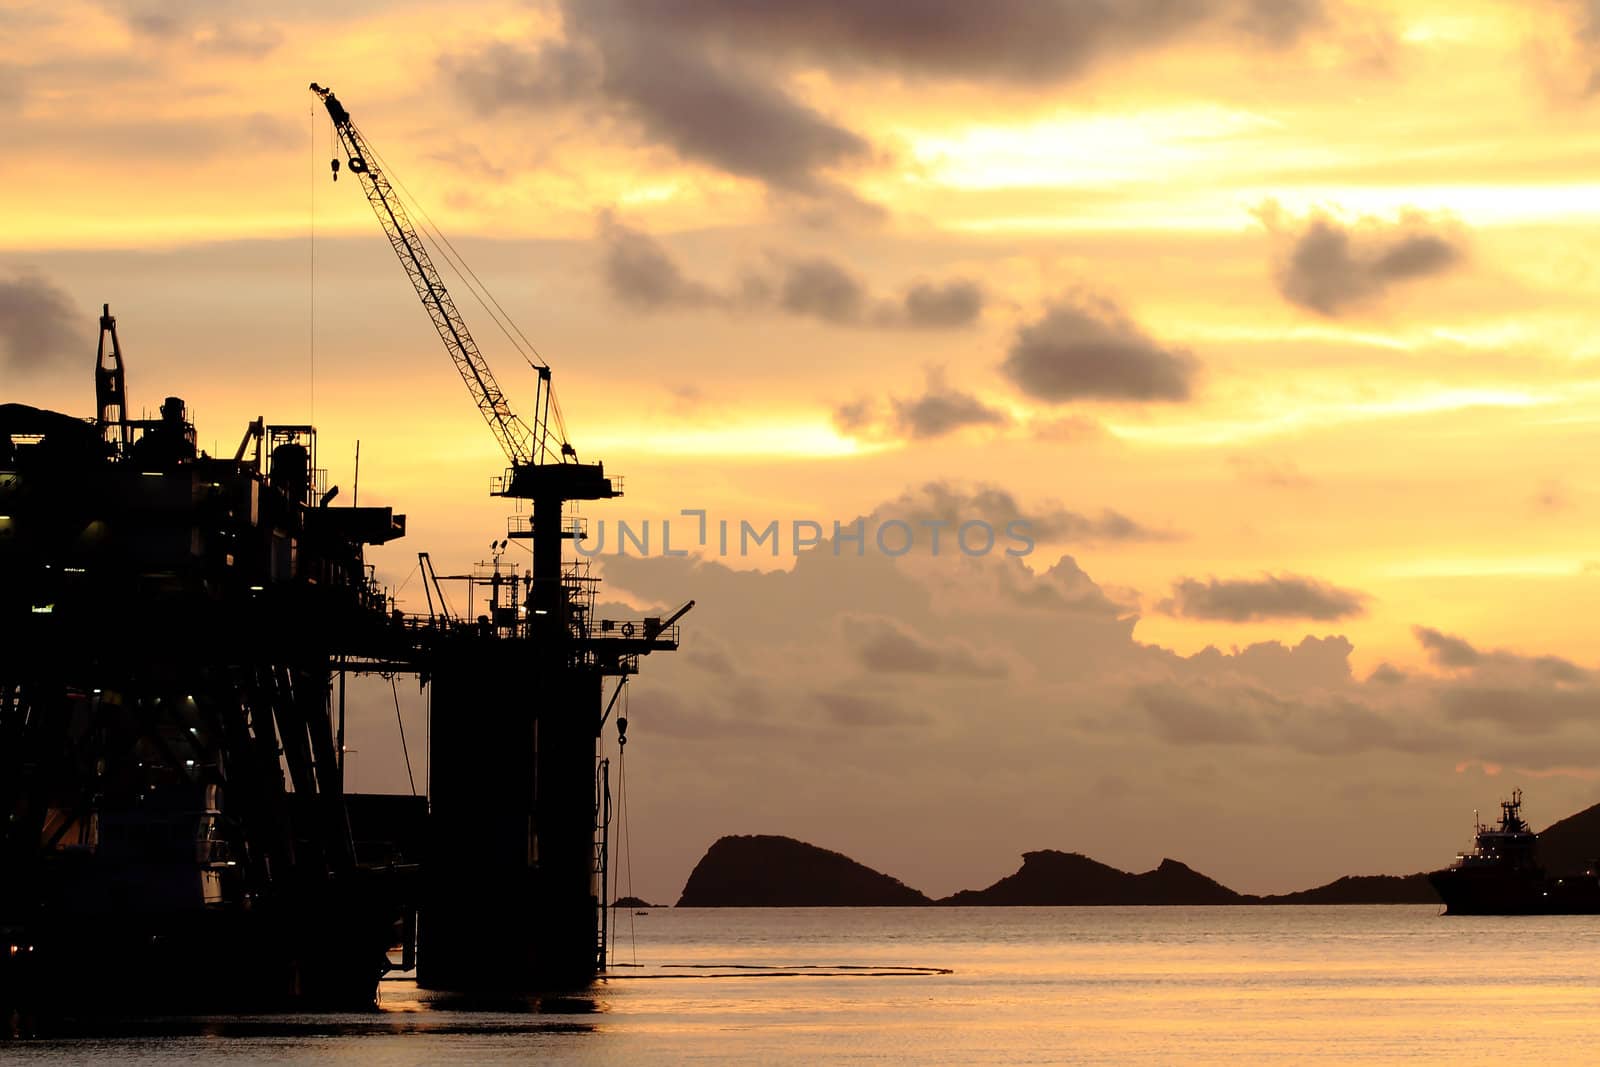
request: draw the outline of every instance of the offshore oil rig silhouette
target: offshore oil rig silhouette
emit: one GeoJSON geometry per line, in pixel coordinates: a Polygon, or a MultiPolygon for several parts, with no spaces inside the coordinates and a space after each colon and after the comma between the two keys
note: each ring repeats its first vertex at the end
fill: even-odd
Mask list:
{"type": "Polygon", "coordinates": [[[531,426],[514,414],[377,157],[333,93],[314,84],[353,172],[508,463],[492,491],[518,504],[505,538],[527,542],[533,560],[524,573],[495,561],[483,614],[452,616],[428,554],[418,553],[430,607],[425,615],[400,612],[376,581],[364,549],[403,537],[406,519],[388,507],[334,505],[311,426],[252,422],[231,459],[200,453],[183,399],[168,396],[157,419],[130,419],[122,346],[108,305],[101,316],[93,420],[15,403],[0,404],[0,634],[0,1003],[14,1020],[94,1012],[370,1007],[383,972],[412,968],[425,989],[510,991],[567,988],[591,980],[604,965],[610,784],[599,735],[643,655],[677,648],[684,606],[665,618],[597,619],[597,576],[563,550],[583,529],[566,505],[622,495],[601,464],[581,462],[566,436],[547,366],[533,354],[538,392],[531,426]],[[430,694],[427,797],[345,793],[345,678],[363,672],[418,675],[430,694]],[[109,967],[136,981],[97,981],[109,967]]]}

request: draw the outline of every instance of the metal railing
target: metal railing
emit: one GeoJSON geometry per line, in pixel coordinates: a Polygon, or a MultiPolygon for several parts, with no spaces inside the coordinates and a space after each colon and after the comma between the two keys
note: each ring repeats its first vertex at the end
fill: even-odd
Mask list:
{"type": "MultiPolygon", "coordinates": [[[[507,536],[514,539],[529,538],[535,536],[533,517],[530,513],[517,513],[507,517],[507,536]]],[[[568,538],[587,539],[588,530],[586,517],[574,516],[563,520],[561,526],[562,535],[568,538]]]]}
{"type": "Polygon", "coordinates": [[[667,641],[676,644],[679,638],[679,623],[663,627],[658,617],[631,619],[601,619],[591,630],[589,636],[595,639],[667,641]]]}

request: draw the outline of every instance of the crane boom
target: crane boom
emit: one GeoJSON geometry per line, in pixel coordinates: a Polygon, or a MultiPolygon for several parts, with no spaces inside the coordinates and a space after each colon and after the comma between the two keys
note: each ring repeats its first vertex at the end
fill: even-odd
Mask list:
{"type": "MultiPolygon", "coordinates": [[[[345,153],[348,169],[359,176],[365,195],[475,403],[514,469],[524,467],[547,456],[547,419],[540,417],[531,430],[512,410],[409,217],[358,128],[332,91],[313,82],[309,87],[324,103],[345,153]]],[[[549,404],[550,368],[538,366],[540,396],[535,405],[541,409],[549,404]]]]}

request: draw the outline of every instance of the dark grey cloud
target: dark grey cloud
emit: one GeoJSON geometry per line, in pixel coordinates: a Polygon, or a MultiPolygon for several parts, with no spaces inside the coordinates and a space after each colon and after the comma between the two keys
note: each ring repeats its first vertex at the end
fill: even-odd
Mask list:
{"type": "Polygon", "coordinates": [[[927,639],[899,621],[880,617],[863,618],[848,616],[841,620],[842,635],[858,663],[867,670],[882,673],[935,674],[977,678],[1002,678],[1009,673],[1009,661],[994,653],[983,653],[963,641],[952,639],[937,642],[927,639]]]}
{"type": "Polygon", "coordinates": [[[1549,655],[1529,656],[1506,650],[1482,651],[1461,638],[1427,627],[1415,626],[1412,631],[1432,662],[1438,666],[1454,670],[1470,669],[1476,679],[1491,678],[1505,683],[1514,682],[1519,685],[1568,687],[1586,683],[1592,678],[1591,672],[1563,658],[1549,655]]]}
{"type": "Polygon", "coordinates": [[[1161,345],[1134,324],[1116,304],[1099,297],[1077,296],[1053,304],[1039,320],[1021,326],[1000,371],[1024,393],[1032,398],[1053,403],[1082,400],[1182,401],[1190,398],[1199,363],[1186,351],[1161,345]]]}
{"type": "Polygon", "coordinates": [[[631,120],[645,141],[665,146],[684,159],[790,191],[811,194],[838,193],[837,187],[822,175],[830,168],[867,161],[872,151],[867,140],[787,94],[770,80],[770,74],[735,54],[716,55],[681,34],[653,32],[644,22],[612,17],[603,5],[573,5],[566,10],[567,41],[529,46],[497,41],[476,52],[442,56],[439,68],[472,107],[487,115],[508,108],[542,108],[556,102],[593,104],[631,120]]]}
{"type": "Polygon", "coordinates": [[[482,114],[492,114],[506,107],[566,104],[584,99],[597,91],[602,76],[598,61],[592,52],[557,42],[543,42],[529,49],[499,40],[470,55],[441,57],[439,69],[471,107],[482,114]]]}
{"type": "Polygon", "coordinates": [[[821,690],[813,695],[833,725],[852,728],[918,725],[927,722],[929,717],[924,713],[904,709],[889,700],[844,690],[821,690]]]}
{"type": "Polygon", "coordinates": [[[440,59],[440,69],[472,106],[487,113],[506,107],[533,109],[559,102],[577,103],[626,118],[645,142],[666,146],[681,157],[782,190],[859,204],[832,175],[871,162],[875,152],[865,137],[800,100],[787,88],[790,74],[819,67],[842,74],[883,73],[1039,87],[1071,81],[1102,60],[1147,51],[1196,33],[1222,34],[1268,49],[1289,47],[1324,18],[1321,0],[1005,0],[982,4],[929,0],[892,4],[826,0],[765,3],[748,0],[564,0],[562,40],[527,44],[502,41],[440,59]]]}
{"type": "Polygon", "coordinates": [[[1434,663],[1439,666],[1451,668],[1471,667],[1481,662],[1483,657],[1473,646],[1463,639],[1428,627],[1416,626],[1413,630],[1414,635],[1434,663]]]}
{"type": "Polygon", "coordinates": [[[1545,681],[1552,683],[1573,685],[1587,682],[1592,676],[1590,672],[1561,657],[1545,655],[1522,659],[1530,666],[1535,675],[1545,681]]]}
{"type": "Polygon", "coordinates": [[[1214,700],[1202,698],[1189,688],[1168,684],[1137,686],[1130,693],[1134,705],[1144,712],[1160,736],[1167,741],[1180,744],[1212,743],[1216,744],[1257,743],[1263,740],[1263,731],[1253,715],[1241,713],[1267,697],[1260,690],[1242,690],[1234,692],[1225,706],[1214,700]]]}
{"type": "Polygon", "coordinates": [[[833,423],[843,433],[862,438],[923,440],[939,438],[972,426],[1003,426],[1009,424],[1010,416],[1003,410],[989,405],[973,394],[949,387],[941,367],[929,370],[925,390],[920,394],[908,397],[891,397],[885,407],[867,398],[841,404],[833,410],[833,423]]]}
{"type": "Polygon", "coordinates": [[[1204,582],[1191,578],[1183,578],[1174,583],[1172,597],[1159,602],[1158,611],[1176,616],[1233,622],[1299,618],[1321,621],[1333,621],[1363,614],[1368,596],[1358,591],[1340,588],[1313,578],[1289,574],[1269,575],[1256,579],[1210,579],[1204,582]]]}
{"type": "Polygon", "coordinates": [[[87,367],[92,359],[89,319],[77,310],[71,297],[61,288],[37,274],[25,272],[0,280],[0,358],[0,363],[7,371],[26,372],[38,370],[60,360],[78,359],[87,367]]]}
{"type": "Polygon", "coordinates": [[[652,140],[665,144],[685,159],[707,163],[731,174],[757,179],[791,192],[820,193],[828,187],[818,173],[841,165],[865,162],[872,152],[867,140],[784,93],[761,76],[732,61],[723,62],[661,48],[659,43],[630,37],[625,45],[615,40],[609,45],[603,89],[626,109],[652,140]]]}
{"type": "Polygon", "coordinates": [[[865,433],[875,429],[879,416],[877,407],[870,399],[862,399],[837,406],[833,413],[833,422],[841,432],[852,435],[865,433]]]}
{"type": "Polygon", "coordinates": [[[877,69],[915,75],[1029,85],[1057,84],[1081,75],[1097,61],[1155,48],[1191,33],[1210,30],[1232,32],[1266,46],[1286,47],[1326,18],[1320,0],[1117,0],[1108,3],[1079,0],[997,0],[979,5],[952,0],[913,0],[892,4],[854,2],[850,0],[792,0],[782,3],[724,0],[584,0],[599,22],[649,27],[655,36],[680,36],[714,48],[742,47],[777,57],[788,56],[836,69],[877,69]]]}
{"type": "Polygon", "coordinates": [[[1600,690],[1586,684],[1594,675],[1562,660],[1558,668],[1540,664],[1551,657],[1526,657],[1507,652],[1472,653],[1473,667],[1463,678],[1446,680],[1408,674],[1382,663],[1359,689],[1350,688],[1349,643],[1342,639],[1308,639],[1292,650],[1270,642],[1228,655],[1211,648],[1181,661],[1187,677],[1129,687],[1129,704],[1162,739],[1175,744],[1277,745],[1316,755],[1345,755],[1381,751],[1448,754],[1453,760],[1465,756],[1529,768],[1569,765],[1595,759],[1600,746],[1594,739],[1593,726],[1600,717],[1600,690]],[[1268,651],[1271,664],[1249,662],[1268,651]],[[1558,682],[1551,671],[1577,681],[1558,682]]]}
{"type": "Polygon", "coordinates": [[[1366,679],[1370,683],[1375,683],[1385,685],[1397,685],[1406,682],[1408,678],[1407,673],[1387,662],[1381,662],[1366,679]]]}
{"type": "Polygon", "coordinates": [[[703,670],[715,675],[728,676],[736,674],[737,670],[731,658],[723,649],[717,647],[692,649],[684,654],[685,661],[703,670]]]}
{"type": "Polygon", "coordinates": [[[1211,645],[1187,658],[1185,663],[1191,670],[1228,671],[1249,677],[1253,682],[1270,690],[1292,692],[1308,689],[1331,690],[1346,686],[1353,678],[1349,660],[1355,646],[1340,634],[1320,638],[1308,635],[1292,647],[1276,640],[1256,642],[1225,654],[1211,645]]]}
{"type": "Polygon", "coordinates": [[[1419,212],[1405,212],[1392,224],[1368,217],[1350,225],[1317,211],[1298,221],[1286,215],[1277,205],[1268,203],[1256,213],[1281,245],[1276,285],[1287,301],[1330,318],[1379,302],[1393,286],[1448,272],[1465,261],[1468,247],[1460,225],[1431,218],[1419,212]]]}
{"type": "Polygon", "coordinates": [[[1448,733],[1429,723],[1406,722],[1347,697],[1295,698],[1254,686],[1214,682],[1182,687],[1166,683],[1133,687],[1129,698],[1161,738],[1175,744],[1278,745],[1315,756],[1343,756],[1379,751],[1434,752],[1448,749],[1452,742],[1448,733]]]}
{"type": "Polygon", "coordinates": [[[707,286],[687,278],[661,244],[646,234],[622,225],[607,213],[601,217],[600,234],[604,250],[604,278],[610,293],[620,302],[636,309],[653,310],[669,307],[701,306],[721,300],[707,286]]]}
{"type": "Polygon", "coordinates": [[[1291,47],[1310,31],[1325,25],[1329,22],[1329,14],[1323,0],[1245,0],[1238,7],[1235,19],[1236,26],[1246,33],[1276,47],[1291,47]]]}
{"type": "Polygon", "coordinates": [[[917,283],[904,296],[904,317],[909,325],[944,328],[966,326],[976,321],[982,312],[985,296],[980,285],[969,280],[959,279],[942,284],[917,283]]]}
{"type": "Polygon", "coordinates": [[[1008,601],[1027,608],[1072,614],[1116,618],[1129,615],[1133,605],[1120,603],[1093,581],[1072,556],[1063,556],[1041,575],[1023,574],[1014,571],[1006,573],[1006,578],[1001,584],[1003,594],[1008,601]]]}
{"type": "Polygon", "coordinates": [[[251,59],[261,58],[276,49],[283,39],[282,31],[270,21],[240,17],[240,12],[205,0],[101,0],[101,5],[124,22],[132,31],[151,41],[164,44],[180,44],[232,58],[251,59]]]}
{"type": "Polygon", "coordinates": [[[1441,705],[1452,719],[1465,722],[1476,721],[1489,722],[1509,732],[1526,733],[1550,733],[1568,725],[1583,725],[1591,728],[1600,722],[1600,694],[1590,688],[1577,691],[1470,685],[1442,691],[1439,696],[1441,705]]]}
{"type": "Polygon", "coordinates": [[[819,257],[788,263],[779,290],[779,304],[785,311],[838,324],[851,324],[861,321],[866,308],[867,298],[864,283],[835,262],[819,257]]]}
{"type": "Polygon", "coordinates": [[[952,329],[970,326],[979,319],[986,299],[981,285],[968,279],[958,278],[941,283],[917,282],[897,300],[872,297],[864,281],[836,262],[821,256],[783,262],[780,276],[773,282],[747,277],[744,287],[745,298],[775,289],[780,307],[787,311],[834,324],[896,328],[952,329]]]}
{"type": "Polygon", "coordinates": [[[970,326],[981,315],[984,299],[982,287],[969,279],[955,278],[942,282],[916,282],[897,300],[874,295],[864,280],[833,260],[819,256],[796,258],[773,254],[763,266],[745,268],[735,282],[721,287],[691,277],[660,241],[641,230],[626,226],[607,211],[599,217],[598,236],[603,250],[603,277],[613,298],[635,310],[650,311],[712,307],[735,311],[774,310],[843,327],[952,329],[970,326]]]}
{"type": "MultiPolygon", "coordinates": [[[[1564,92],[1575,88],[1580,96],[1591,96],[1600,91],[1600,0],[1551,0],[1552,6],[1565,12],[1570,28],[1569,43],[1576,46],[1576,62],[1580,64],[1578,74],[1582,80],[1574,87],[1562,85],[1564,92]]],[[[1535,47],[1529,51],[1541,68],[1547,68],[1556,57],[1545,48],[1535,47]]],[[[1539,73],[1549,80],[1552,72],[1548,69],[1541,69],[1539,73]]]]}
{"type": "Polygon", "coordinates": [[[25,97],[25,83],[20,71],[12,65],[0,63],[0,116],[15,112],[25,97]]]}
{"type": "Polygon", "coordinates": [[[1010,419],[1002,410],[987,405],[972,394],[940,387],[913,398],[893,398],[894,423],[901,434],[914,439],[936,438],[969,426],[980,425],[1005,425],[1010,419]]]}
{"type": "Polygon", "coordinates": [[[1012,521],[1025,520],[1037,541],[1049,543],[1092,543],[1172,540],[1172,532],[1153,529],[1109,508],[1092,515],[1069,510],[1055,503],[1024,510],[1011,492],[995,485],[983,483],[969,487],[947,482],[928,482],[879,507],[879,513],[914,522],[943,522],[953,527],[968,520],[983,519],[999,530],[1012,521]]]}

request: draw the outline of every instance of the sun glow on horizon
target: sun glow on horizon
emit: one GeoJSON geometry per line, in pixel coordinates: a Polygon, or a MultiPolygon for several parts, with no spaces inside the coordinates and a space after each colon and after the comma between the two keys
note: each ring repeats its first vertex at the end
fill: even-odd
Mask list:
{"type": "Polygon", "coordinates": [[[1479,408],[1521,409],[1552,404],[1555,398],[1521,390],[1483,388],[1433,390],[1381,399],[1275,402],[1263,408],[1258,418],[1176,420],[1159,424],[1145,424],[1108,420],[1104,427],[1115,436],[1133,442],[1165,446],[1227,445],[1287,435],[1305,430],[1346,424],[1429,415],[1479,408]]]}

